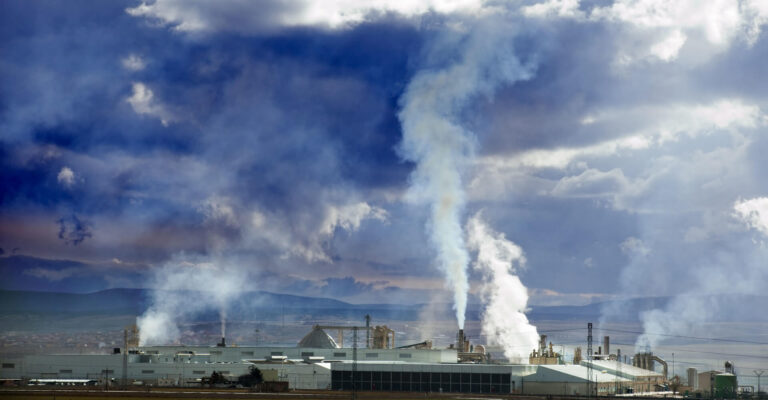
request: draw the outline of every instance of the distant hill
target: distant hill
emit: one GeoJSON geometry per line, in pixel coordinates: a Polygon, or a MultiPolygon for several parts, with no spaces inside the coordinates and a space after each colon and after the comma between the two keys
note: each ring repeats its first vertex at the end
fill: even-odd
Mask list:
{"type": "MultiPolygon", "coordinates": [[[[359,320],[364,314],[371,314],[377,321],[394,320],[420,320],[426,307],[422,304],[406,305],[380,304],[352,304],[334,299],[272,293],[264,291],[246,292],[227,309],[228,318],[235,320],[275,320],[287,316],[303,319],[316,319],[345,318],[359,320]]],[[[152,299],[158,292],[147,289],[110,289],[86,294],[4,290],[0,290],[0,316],[27,314],[49,315],[53,314],[74,316],[87,314],[130,315],[141,315],[152,303],[152,299]]],[[[643,311],[666,307],[673,300],[669,297],[630,298],[620,302],[605,302],[579,306],[533,306],[527,314],[531,321],[598,321],[605,309],[619,310],[609,315],[609,322],[636,322],[643,311]]],[[[767,313],[740,306],[747,304],[768,304],[768,297],[735,295],[711,296],[705,298],[719,317],[717,321],[768,321],[767,313]]],[[[450,303],[431,307],[434,319],[450,319],[453,315],[450,303]]],[[[472,303],[467,310],[467,320],[478,320],[482,314],[481,306],[472,303]]],[[[194,320],[207,321],[218,319],[218,310],[212,309],[196,316],[194,320]]],[[[197,292],[179,292],[194,302],[197,292]]]]}

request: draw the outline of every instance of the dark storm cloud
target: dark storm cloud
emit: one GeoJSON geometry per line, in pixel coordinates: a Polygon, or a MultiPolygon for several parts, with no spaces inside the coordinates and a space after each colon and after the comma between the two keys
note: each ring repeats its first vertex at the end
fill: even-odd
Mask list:
{"type": "Polygon", "coordinates": [[[64,244],[76,246],[83,242],[84,240],[93,236],[90,225],[87,221],[83,221],[74,214],[60,218],[57,222],[59,226],[58,238],[64,241],[64,244]]]}
{"type": "MultiPolygon", "coordinates": [[[[282,18],[302,11],[283,2],[167,3],[183,11],[177,20],[166,20],[157,9],[137,16],[126,13],[141,2],[4,2],[0,6],[0,131],[0,220],[4,246],[63,253],[71,259],[89,245],[89,257],[161,263],[176,254],[241,254],[246,269],[283,277],[280,288],[291,289],[290,278],[307,278],[318,295],[324,279],[335,276],[327,285],[354,298],[362,292],[387,293],[364,282],[430,279],[436,276],[423,230],[426,214],[401,200],[413,165],[399,161],[396,150],[401,138],[398,101],[411,78],[422,68],[440,68],[447,55],[430,53],[446,35],[458,43],[470,17],[436,12],[415,16],[375,10],[360,21],[334,28],[321,24],[288,24],[282,18]],[[52,223],[65,215],[92,222],[99,230],[79,246],[50,246],[57,241],[52,223]],[[26,233],[22,240],[11,235],[19,216],[27,217],[26,233]],[[58,176],[66,167],[73,183],[64,185],[58,176]],[[183,23],[197,18],[205,24],[197,29],[183,23]]],[[[523,247],[530,267],[521,277],[530,286],[560,291],[596,293],[635,289],[651,294],[668,294],[673,282],[693,277],[693,263],[714,271],[731,254],[739,255],[738,273],[749,276],[761,252],[750,249],[751,239],[729,216],[735,199],[765,196],[764,137],[765,80],[761,78],[768,44],[763,33],[752,45],[734,38],[724,45],[708,43],[700,27],[681,27],[687,38],[676,59],[666,62],[647,54],[651,45],[677,27],[638,27],[624,20],[604,18],[526,17],[516,8],[505,14],[516,28],[515,57],[537,66],[531,79],[499,88],[495,96],[476,99],[458,119],[477,136],[479,164],[470,172],[468,213],[483,208],[492,227],[523,247]],[[622,251],[624,243],[642,243],[647,253],[622,251]],[[617,61],[624,53],[639,57],[623,64],[617,61]],[[633,135],[648,141],[620,142],[633,135]],[[638,286],[628,281],[650,276],[638,286]]],[[[71,243],[83,241],[90,232],[68,219],[63,237],[71,243]]],[[[581,1],[577,10],[588,13],[612,3],[581,1]]]]}

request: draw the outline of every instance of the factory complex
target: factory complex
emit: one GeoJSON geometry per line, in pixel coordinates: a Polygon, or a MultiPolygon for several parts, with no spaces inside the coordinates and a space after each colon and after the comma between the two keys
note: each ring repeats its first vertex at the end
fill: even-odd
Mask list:
{"type": "MultiPolygon", "coordinates": [[[[649,395],[670,390],[666,374],[654,371],[654,361],[665,363],[648,352],[632,356],[634,366],[621,361],[621,354],[589,354],[581,360],[579,348],[573,363],[566,364],[561,355],[553,351],[543,334],[538,349],[532,349],[528,364],[501,363],[491,359],[482,345],[472,345],[460,329],[456,343],[446,348],[433,348],[430,341],[395,347],[394,332],[385,326],[370,327],[316,326],[294,347],[227,346],[224,338],[215,346],[139,346],[137,329],[126,329],[124,348],[115,348],[111,354],[73,355],[33,355],[1,360],[0,379],[25,384],[82,384],[128,386],[172,386],[191,387],[212,384],[211,377],[217,375],[234,385],[241,377],[257,369],[265,382],[281,382],[289,389],[480,393],[556,395],[649,395]],[[354,340],[352,347],[341,347],[326,331],[338,330],[340,339],[344,330],[353,330],[354,340]]],[[[608,353],[608,340],[606,336],[604,347],[608,353]]]]}

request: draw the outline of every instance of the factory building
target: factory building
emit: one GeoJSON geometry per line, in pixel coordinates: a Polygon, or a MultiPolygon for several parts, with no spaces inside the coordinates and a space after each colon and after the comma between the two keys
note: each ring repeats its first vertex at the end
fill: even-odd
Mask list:
{"type": "Polygon", "coordinates": [[[457,336],[457,342],[448,348],[436,349],[427,341],[395,348],[394,331],[385,327],[328,327],[316,326],[294,347],[226,346],[224,338],[217,346],[139,346],[136,332],[126,331],[126,348],[114,350],[114,354],[86,355],[32,355],[14,359],[3,359],[0,379],[45,379],[49,382],[82,379],[107,384],[174,386],[198,386],[207,382],[214,372],[233,382],[257,367],[266,381],[287,383],[289,389],[392,391],[565,395],[609,395],[631,391],[642,392],[657,390],[664,380],[661,374],[611,360],[582,360],[580,364],[564,365],[562,358],[542,336],[539,347],[532,352],[530,365],[492,364],[482,345],[473,346],[460,330],[457,336]],[[341,347],[325,330],[352,330],[362,346],[358,348],[341,347]]]}
{"type": "Polygon", "coordinates": [[[620,386],[619,393],[625,393],[629,392],[634,393],[661,391],[665,383],[665,379],[663,375],[654,371],[645,369],[620,362],[616,360],[581,360],[580,364],[587,367],[592,366],[593,371],[600,374],[606,374],[622,378],[624,381],[617,381],[620,386]]]}

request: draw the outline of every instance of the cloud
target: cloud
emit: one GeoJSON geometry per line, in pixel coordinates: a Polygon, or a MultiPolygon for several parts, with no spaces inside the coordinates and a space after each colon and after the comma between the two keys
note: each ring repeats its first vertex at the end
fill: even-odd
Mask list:
{"type": "Polygon", "coordinates": [[[39,278],[48,280],[53,282],[60,281],[67,278],[71,277],[79,273],[81,269],[77,268],[51,269],[49,269],[38,267],[36,268],[31,268],[24,271],[25,274],[39,278]]]}
{"type": "Polygon", "coordinates": [[[650,53],[659,58],[660,60],[668,62],[676,59],[687,38],[680,30],[674,30],[663,40],[653,45],[650,49],[650,53]]]}
{"type": "Polygon", "coordinates": [[[162,125],[167,127],[169,123],[174,121],[175,117],[167,110],[165,106],[157,101],[152,90],[143,83],[139,82],[134,82],[132,85],[132,95],[126,99],[136,113],[152,116],[160,119],[162,125]]]}
{"type": "Polygon", "coordinates": [[[596,6],[576,0],[546,0],[522,8],[523,14],[531,18],[550,19],[570,19],[585,24],[613,23],[618,29],[614,32],[618,43],[614,58],[614,66],[624,68],[645,62],[672,62],[679,58],[680,51],[687,42],[692,42],[691,46],[697,49],[692,58],[707,59],[729,48],[735,41],[740,40],[751,46],[756,42],[764,24],[768,21],[768,9],[758,0],[740,1],[730,0],[712,1],[705,4],[694,0],[669,1],[665,0],[617,0],[605,6],[596,6]]]}
{"type": "Polygon", "coordinates": [[[650,249],[646,247],[642,240],[635,237],[627,237],[619,246],[622,252],[627,255],[633,256],[637,255],[645,257],[650,253],[650,249]]]}
{"type": "Polygon", "coordinates": [[[320,3],[309,1],[284,2],[270,1],[263,1],[256,4],[248,1],[238,0],[221,1],[214,4],[202,1],[159,0],[152,2],[143,2],[135,7],[126,9],[127,13],[135,17],[143,17],[162,26],[170,26],[175,30],[183,32],[202,32],[231,31],[254,34],[285,27],[304,26],[315,26],[336,29],[344,28],[364,22],[373,17],[394,13],[407,17],[425,14],[431,12],[448,14],[453,13],[479,15],[487,12],[484,2],[479,0],[456,0],[448,1],[432,0],[417,2],[386,0],[333,0],[320,3]]]}
{"type": "Polygon", "coordinates": [[[358,229],[362,221],[366,219],[373,219],[381,221],[386,221],[387,217],[387,213],[384,209],[370,205],[364,202],[347,204],[340,206],[328,206],[325,218],[319,229],[319,234],[331,236],[337,228],[352,232],[358,229]]]}
{"type": "Polygon", "coordinates": [[[323,292],[329,295],[344,297],[353,296],[373,290],[375,285],[371,283],[365,283],[358,281],[354,278],[349,276],[342,278],[327,278],[323,280],[324,284],[323,289],[322,287],[323,292]]]}
{"type": "Polygon", "coordinates": [[[733,208],[735,212],[735,216],[749,227],[758,231],[768,236],[768,197],[760,197],[752,199],[739,200],[734,203],[733,208]]]}
{"type": "Polygon", "coordinates": [[[382,208],[370,205],[365,202],[358,202],[335,204],[329,202],[322,206],[320,215],[305,216],[302,225],[297,226],[289,224],[279,216],[257,209],[253,209],[242,219],[250,223],[243,227],[243,233],[246,237],[245,242],[249,245],[260,242],[267,243],[271,248],[279,251],[283,258],[296,257],[310,263],[315,262],[333,263],[333,257],[328,251],[330,243],[339,231],[351,233],[359,229],[364,220],[375,220],[383,222],[387,221],[387,212],[382,208]]]}
{"type": "Polygon", "coordinates": [[[70,188],[75,182],[75,173],[70,168],[65,166],[60,171],[57,176],[57,181],[65,187],[70,188]]]}
{"type": "Polygon", "coordinates": [[[140,71],[145,69],[147,64],[145,60],[141,57],[135,54],[131,54],[121,59],[121,63],[124,68],[131,71],[140,71]]]}
{"type": "Polygon", "coordinates": [[[579,175],[565,177],[558,182],[551,192],[553,196],[590,197],[596,197],[613,196],[627,191],[632,185],[624,175],[620,169],[615,169],[605,172],[594,169],[587,169],[579,175]]]}
{"type": "Polygon", "coordinates": [[[76,246],[82,243],[86,239],[92,237],[92,233],[90,225],[87,221],[83,221],[74,214],[60,218],[57,222],[59,226],[58,238],[64,241],[66,245],[71,245],[76,246]]]}

